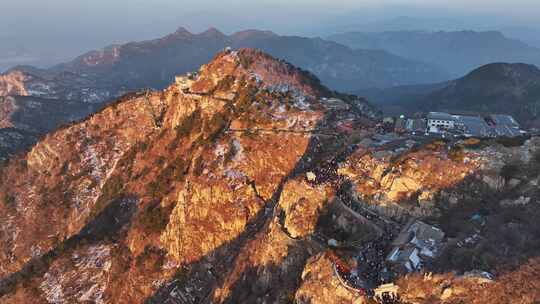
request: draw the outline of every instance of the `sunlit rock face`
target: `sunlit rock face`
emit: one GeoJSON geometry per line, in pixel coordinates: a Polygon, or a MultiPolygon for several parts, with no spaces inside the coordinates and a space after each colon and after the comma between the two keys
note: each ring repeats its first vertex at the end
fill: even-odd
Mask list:
{"type": "Polygon", "coordinates": [[[27,81],[30,75],[26,75],[19,71],[14,71],[14,72],[2,75],[0,75],[0,96],[18,95],[25,96],[29,94],[25,86],[25,81],[27,81]]]}
{"type": "MultiPolygon", "coordinates": [[[[0,168],[0,303],[238,303],[346,303],[359,300],[359,294],[342,286],[333,270],[335,252],[328,240],[336,230],[345,235],[339,242],[354,234],[357,239],[371,237],[373,229],[341,203],[344,194],[371,205],[402,204],[402,197],[414,197],[433,204],[432,196],[445,191],[454,196],[453,187],[471,176],[484,177],[482,170],[501,170],[494,160],[502,150],[487,153],[485,149],[466,151],[458,157],[446,150],[427,147],[403,153],[400,159],[380,157],[376,150],[365,154],[357,144],[373,134],[377,112],[362,99],[329,91],[310,74],[254,49],[220,52],[194,76],[182,77],[162,91],[131,93],[84,120],[66,126],[44,137],[26,153],[13,158],[0,168]],[[349,127],[342,129],[344,120],[349,127]]],[[[515,148],[516,155],[535,155],[531,143],[528,148],[515,148]]]]}
{"type": "MultiPolygon", "coordinates": [[[[287,193],[281,206],[281,193],[290,176],[303,171],[318,155],[312,151],[314,138],[321,136],[320,142],[327,140],[328,133],[344,142],[332,127],[340,115],[364,124],[374,112],[358,110],[370,108],[360,100],[342,96],[357,111],[352,113],[333,109],[323,98],[339,97],[320,85],[314,77],[258,51],[242,50],[220,54],[204,67],[187,88],[174,84],[163,91],[129,95],[81,122],[63,128],[46,136],[27,153],[10,161],[1,171],[2,229],[1,276],[6,279],[1,291],[7,302],[35,292],[43,301],[62,302],[92,301],[101,303],[140,302],[165,287],[175,274],[204,260],[213,265],[225,256],[234,259],[236,251],[263,250],[259,263],[272,278],[274,269],[269,264],[282,265],[283,276],[291,266],[298,274],[309,254],[299,245],[290,256],[287,242],[293,242],[289,234],[299,238],[313,233],[319,211],[332,195],[331,189],[303,184],[302,178],[296,178],[297,186],[285,186],[287,193]],[[267,226],[283,207],[287,217],[285,230],[267,226]],[[32,278],[35,289],[25,290],[19,274],[32,278]],[[36,270],[25,268],[28,263],[42,265],[36,270]],[[273,249],[283,247],[283,252],[274,257],[273,249]],[[271,236],[273,246],[266,245],[267,233],[271,236]],[[303,221],[303,209],[311,215],[303,221]]],[[[227,298],[224,285],[221,298],[227,298]]]]}
{"type": "Polygon", "coordinates": [[[359,196],[364,199],[378,201],[382,203],[393,203],[409,198],[414,195],[420,195],[420,201],[429,201],[432,195],[440,191],[457,185],[467,177],[473,174],[480,168],[482,161],[477,153],[470,153],[459,159],[453,159],[446,149],[434,150],[425,149],[421,151],[408,153],[397,158],[391,155],[379,155],[360,150],[353,154],[342,166],[339,170],[340,174],[348,178],[352,181],[359,196]]]}

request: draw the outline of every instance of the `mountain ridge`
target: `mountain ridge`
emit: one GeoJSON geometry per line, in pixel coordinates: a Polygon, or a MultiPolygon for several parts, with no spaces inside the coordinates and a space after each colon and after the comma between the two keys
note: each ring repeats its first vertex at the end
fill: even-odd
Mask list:
{"type": "MultiPolygon", "coordinates": [[[[173,33],[162,38],[147,41],[127,43],[121,47],[115,46],[106,47],[103,51],[94,51],[78,58],[67,64],[61,64],[52,69],[63,70],[84,71],[85,68],[91,68],[84,60],[91,62],[95,66],[100,65],[92,61],[92,54],[101,54],[106,58],[114,57],[115,52],[138,52],[137,48],[149,48],[153,45],[162,45],[168,48],[174,48],[176,43],[181,43],[184,38],[193,43],[201,44],[213,50],[206,55],[207,59],[203,61],[197,57],[191,58],[195,65],[199,65],[209,60],[214,53],[228,46],[235,48],[249,47],[254,48],[259,48],[275,56],[288,61],[296,65],[313,72],[325,82],[329,74],[323,66],[325,58],[321,53],[326,51],[328,56],[332,56],[334,52],[345,58],[349,57],[353,65],[356,59],[361,65],[368,66],[366,62],[359,60],[363,56],[378,58],[374,63],[383,64],[380,69],[385,69],[383,61],[387,60],[391,63],[387,71],[377,71],[377,66],[373,65],[364,70],[380,73],[372,75],[375,80],[368,81],[368,77],[360,78],[365,84],[360,83],[355,86],[386,86],[405,81],[405,77],[393,77],[390,72],[391,66],[395,65],[394,69],[399,69],[400,65],[409,70],[411,81],[427,81],[433,77],[441,79],[445,77],[441,72],[422,63],[404,60],[397,56],[378,51],[370,51],[356,52],[346,48],[318,38],[307,38],[296,36],[280,36],[269,31],[255,30],[240,31],[227,36],[215,28],[211,28],[203,32],[196,34],[190,32],[182,28],[179,35],[173,33]],[[296,50],[297,45],[302,45],[305,49],[304,57],[309,57],[318,54],[316,59],[305,60],[289,55],[296,50]],[[384,73],[388,73],[386,77],[392,81],[384,80],[384,73]],[[426,73],[426,77],[422,78],[422,73],[426,73]]],[[[330,84],[334,89],[347,90],[355,88],[349,84],[339,85],[338,79],[342,81],[354,75],[343,75],[330,84]]],[[[177,72],[178,75],[195,69],[183,68],[177,72]]]]}
{"type": "Polygon", "coordinates": [[[411,108],[416,112],[442,111],[455,112],[474,112],[484,114],[511,114],[526,128],[535,128],[539,127],[538,114],[538,103],[540,96],[540,69],[535,65],[519,63],[512,64],[508,63],[493,63],[481,67],[472,71],[463,77],[452,81],[426,86],[405,87],[390,89],[386,91],[362,91],[357,93],[366,96],[390,115],[411,114],[411,108]]]}
{"type": "MultiPolygon", "coordinates": [[[[444,78],[437,70],[425,65],[409,61],[378,51],[354,51],[344,46],[318,39],[280,36],[268,31],[250,30],[238,32],[228,36],[214,28],[195,34],[182,27],[175,32],[158,39],[108,46],[100,51],[92,51],[82,55],[69,62],[57,65],[49,69],[42,69],[26,66],[17,67],[0,76],[0,95],[18,95],[39,97],[40,102],[50,99],[78,101],[82,104],[91,104],[96,108],[128,92],[146,88],[165,89],[174,80],[175,76],[194,71],[214,57],[215,53],[219,52],[228,47],[236,49],[246,46],[271,51],[275,57],[285,59],[317,75],[325,85],[332,85],[332,89],[356,88],[360,86],[391,86],[398,83],[412,83],[444,78]]],[[[27,140],[21,137],[21,147],[43,134],[44,129],[27,140]]]]}
{"type": "Polygon", "coordinates": [[[540,49],[529,45],[516,39],[507,38],[499,31],[463,31],[394,31],[369,33],[359,32],[353,32],[331,36],[329,39],[356,48],[382,49],[394,54],[411,59],[429,63],[440,67],[449,72],[454,78],[461,77],[470,71],[483,65],[495,62],[521,62],[540,65],[540,49]]]}

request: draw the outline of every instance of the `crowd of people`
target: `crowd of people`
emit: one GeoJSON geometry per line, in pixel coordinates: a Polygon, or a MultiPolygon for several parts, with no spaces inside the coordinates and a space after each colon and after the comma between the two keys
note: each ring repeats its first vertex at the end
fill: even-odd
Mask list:
{"type": "Polygon", "coordinates": [[[388,244],[388,237],[384,235],[365,244],[361,249],[357,258],[358,262],[358,275],[364,279],[372,286],[377,286],[381,284],[388,283],[388,274],[389,272],[385,261],[388,244]]]}
{"type": "MultiPolygon", "coordinates": [[[[346,156],[356,149],[356,146],[352,146],[342,155],[330,160],[324,161],[322,165],[312,169],[316,179],[309,181],[314,184],[329,183],[341,190],[338,194],[343,202],[354,211],[371,221],[382,229],[383,233],[376,238],[363,244],[359,249],[357,259],[357,266],[352,269],[343,263],[338,259],[334,260],[336,271],[342,282],[350,288],[357,290],[361,295],[373,296],[375,287],[392,281],[392,273],[388,268],[386,261],[386,257],[390,244],[395,236],[396,228],[383,219],[372,213],[365,210],[346,194],[343,187],[345,183],[345,179],[336,172],[340,162],[345,161],[346,156]]],[[[402,303],[399,297],[386,294],[379,298],[374,298],[379,304],[398,304],[402,303]]]]}
{"type": "MultiPolygon", "coordinates": [[[[350,285],[354,287],[365,289],[368,295],[373,295],[372,290],[382,284],[390,283],[393,279],[393,273],[389,268],[386,261],[386,257],[390,249],[392,240],[393,240],[398,229],[381,219],[358,206],[352,210],[359,213],[370,220],[376,223],[384,231],[381,235],[363,244],[358,248],[357,263],[357,269],[353,270],[351,275],[341,278],[349,280],[350,285]]],[[[353,206],[355,205],[351,200],[348,203],[353,206]]]]}
{"type": "Polygon", "coordinates": [[[360,278],[355,270],[351,271],[351,269],[345,266],[338,261],[335,262],[336,270],[338,275],[341,279],[343,284],[352,289],[357,290],[358,294],[362,296],[366,296],[371,292],[365,281],[360,278]]]}

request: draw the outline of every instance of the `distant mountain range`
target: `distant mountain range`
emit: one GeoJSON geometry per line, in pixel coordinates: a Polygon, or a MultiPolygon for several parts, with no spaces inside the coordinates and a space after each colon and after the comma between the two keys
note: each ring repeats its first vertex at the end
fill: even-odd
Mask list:
{"type": "MultiPolygon", "coordinates": [[[[191,33],[180,27],[176,32],[158,39],[110,46],[100,51],[89,52],[69,62],[45,69],[28,66],[19,66],[0,75],[0,96],[15,96],[12,100],[13,107],[3,113],[5,124],[0,142],[0,154],[7,155],[19,149],[14,147],[27,147],[40,136],[64,123],[82,118],[114,98],[129,92],[146,88],[161,89],[173,82],[176,75],[197,70],[199,66],[209,61],[220,51],[228,47],[236,49],[246,47],[261,49],[274,56],[292,63],[318,76],[324,84],[335,90],[350,91],[360,88],[380,87],[441,81],[449,77],[443,71],[430,65],[409,60],[378,50],[355,50],[337,43],[320,39],[277,35],[271,32],[251,30],[239,32],[229,36],[213,28],[198,34],[191,33]],[[45,115],[19,115],[28,112],[32,105],[53,117],[49,118],[45,115]],[[44,120],[49,120],[54,125],[41,128],[32,128],[33,125],[41,125],[44,120]],[[18,96],[27,96],[33,102],[28,102],[18,96]],[[16,124],[12,119],[18,115],[21,119],[16,124]]],[[[0,108],[7,108],[7,99],[0,101],[0,108]]]]}
{"type": "Polygon", "coordinates": [[[472,112],[483,113],[506,113],[512,115],[527,127],[540,127],[540,69],[533,65],[520,64],[495,63],[483,66],[473,71],[462,78],[444,83],[430,85],[398,87],[385,90],[366,90],[355,92],[366,97],[384,110],[387,115],[398,114],[411,114],[415,112],[424,111],[472,112]]]}
{"type": "Polygon", "coordinates": [[[420,18],[408,16],[396,16],[398,17],[376,20],[367,22],[363,21],[343,24],[339,26],[335,26],[332,30],[336,33],[355,32],[355,31],[368,32],[406,31],[457,31],[467,29],[473,29],[477,28],[477,23],[465,22],[465,20],[460,20],[452,18],[420,18]]]}
{"type": "Polygon", "coordinates": [[[380,49],[408,59],[423,62],[440,67],[450,74],[455,78],[463,76],[468,72],[483,65],[496,62],[524,63],[540,65],[540,49],[531,46],[518,40],[507,38],[502,33],[495,31],[480,32],[470,31],[458,31],[450,32],[442,31],[436,32],[414,31],[389,31],[387,32],[353,32],[331,36],[329,39],[353,48],[366,49],[380,49]]]}
{"type": "Polygon", "coordinates": [[[540,47],[540,28],[536,28],[529,26],[522,26],[510,24],[505,25],[504,22],[494,24],[492,18],[480,18],[477,16],[446,18],[425,18],[406,16],[399,16],[397,17],[368,22],[359,22],[347,23],[321,30],[327,36],[339,33],[356,32],[370,33],[381,32],[410,31],[436,32],[441,31],[453,32],[469,30],[480,31],[490,31],[497,30],[503,33],[507,37],[513,39],[517,39],[535,47],[540,47]]]}
{"type": "Polygon", "coordinates": [[[236,49],[247,47],[260,49],[278,58],[285,60],[317,75],[325,85],[337,90],[349,90],[372,87],[388,87],[397,85],[422,83],[445,79],[449,76],[441,70],[430,65],[406,59],[378,50],[353,50],[346,46],[316,38],[306,38],[294,36],[280,36],[268,31],[249,30],[236,33],[228,36],[213,28],[199,34],[194,34],[180,27],[176,32],[156,40],[130,43],[124,45],[107,47],[102,51],[94,51],[80,57],[69,63],[56,66],[51,70],[58,71],[67,71],[80,74],[95,75],[98,83],[108,84],[129,89],[145,87],[161,88],[168,84],[176,75],[192,71],[212,58],[214,54],[228,46],[236,49]]]}
{"type": "MultiPolygon", "coordinates": [[[[235,49],[246,47],[260,49],[278,58],[289,62],[318,76],[323,84],[335,90],[352,92],[356,91],[376,102],[385,99],[391,101],[384,104],[383,109],[392,106],[394,110],[402,111],[402,105],[415,104],[427,94],[446,87],[444,82],[452,78],[444,69],[456,74],[470,66],[508,56],[518,61],[530,62],[540,51],[517,41],[507,39],[495,32],[485,33],[464,32],[448,33],[432,33],[410,32],[374,34],[346,34],[339,37],[365,37],[371,44],[365,47],[374,48],[383,45],[393,46],[412,59],[406,59],[384,50],[353,49],[338,43],[317,38],[308,38],[293,36],[281,36],[269,31],[249,30],[227,35],[213,28],[196,35],[181,27],[175,32],[159,39],[109,46],[100,51],[89,52],[71,61],[46,69],[24,66],[16,67],[0,75],[0,96],[13,98],[0,100],[2,120],[0,143],[4,156],[20,150],[12,147],[28,147],[40,136],[65,123],[83,118],[118,96],[145,88],[162,89],[174,80],[174,76],[197,70],[200,65],[211,60],[216,53],[228,47],[235,49]],[[456,55],[443,46],[461,50],[461,55],[456,55]],[[441,68],[435,67],[433,63],[441,63],[441,68]]],[[[536,108],[511,109],[521,119],[528,122],[535,117],[536,108]]],[[[512,93],[513,88],[505,85],[500,90],[508,89],[512,93]]],[[[466,96],[458,90],[456,97],[466,96]]],[[[503,104],[506,99],[502,99],[495,104],[503,104]]],[[[527,98],[525,103],[532,104],[527,98]]]]}
{"type": "Polygon", "coordinates": [[[446,75],[439,70],[428,65],[401,58],[383,51],[355,50],[333,42],[309,38],[281,36],[265,31],[244,31],[228,36],[215,29],[210,29],[197,35],[181,28],[174,33],[155,40],[108,46],[101,51],[92,51],[69,62],[45,69],[28,66],[19,66],[0,75],[0,98],[0,117],[3,122],[0,128],[0,159],[31,145],[41,136],[62,124],[82,118],[96,110],[109,101],[128,92],[148,88],[161,89],[173,82],[176,75],[197,70],[199,66],[207,62],[226,47],[238,48],[249,47],[262,49],[278,58],[287,60],[319,76],[323,82],[334,89],[347,90],[369,87],[387,87],[403,84],[413,84],[445,79],[446,75]]]}
{"type": "Polygon", "coordinates": [[[517,39],[522,41],[530,45],[535,47],[540,48],[540,29],[531,28],[527,27],[511,26],[509,27],[505,27],[500,30],[505,36],[517,39]]]}

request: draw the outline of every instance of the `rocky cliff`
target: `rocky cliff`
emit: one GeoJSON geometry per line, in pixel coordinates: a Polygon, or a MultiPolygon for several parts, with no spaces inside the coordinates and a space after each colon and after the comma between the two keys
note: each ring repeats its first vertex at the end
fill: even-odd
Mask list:
{"type": "Polygon", "coordinates": [[[368,205],[399,204],[413,192],[439,193],[459,183],[491,159],[487,152],[466,151],[462,157],[450,157],[444,147],[401,153],[399,159],[377,158],[376,150],[367,155],[359,142],[372,135],[377,112],[362,99],[333,92],[322,86],[314,76],[259,51],[244,49],[219,54],[195,76],[181,78],[162,91],[143,92],[127,95],[83,121],[66,126],[44,137],[26,154],[13,158],[0,168],[0,302],[5,303],[347,303],[361,300],[359,294],[343,286],[334,270],[336,245],[362,242],[381,232],[362,215],[355,213],[345,204],[361,199],[368,205]]]}
{"type": "MultiPolygon", "coordinates": [[[[11,160],[2,170],[2,239],[1,268],[3,301],[52,302],[141,302],[153,294],[156,299],[175,296],[174,292],[162,293],[179,278],[186,278],[185,284],[210,284],[214,289],[183,289],[176,295],[196,299],[208,298],[207,290],[217,290],[213,296],[225,302],[234,297],[233,286],[239,284],[235,276],[243,274],[241,267],[268,267],[271,276],[289,255],[293,271],[300,273],[308,254],[300,239],[296,241],[275,217],[280,211],[280,197],[288,179],[294,179],[327,155],[322,150],[323,145],[345,146],[349,138],[336,131],[335,125],[345,118],[353,121],[360,132],[368,127],[375,112],[364,101],[337,95],[322,87],[315,77],[257,51],[242,50],[238,52],[222,53],[202,68],[196,79],[184,79],[188,84],[174,84],[161,92],[127,96],[87,119],[47,135],[25,155],[11,160]],[[285,241],[294,243],[303,259],[292,253],[285,241]],[[274,239],[276,247],[263,240],[274,239]],[[257,255],[248,254],[249,250],[257,250],[257,255]],[[283,252],[273,252],[281,245],[283,252]],[[257,263],[248,259],[260,259],[257,263]]],[[[306,236],[313,232],[315,223],[289,223],[295,236],[306,236]]],[[[280,298],[295,291],[296,277],[291,275],[291,289],[278,289],[273,296],[280,298]]],[[[288,269],[283,269],[283,276],[288,277],[288,269]]]]}

